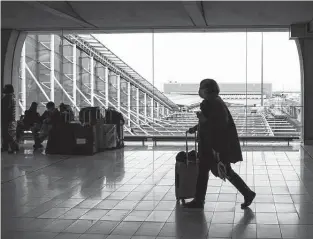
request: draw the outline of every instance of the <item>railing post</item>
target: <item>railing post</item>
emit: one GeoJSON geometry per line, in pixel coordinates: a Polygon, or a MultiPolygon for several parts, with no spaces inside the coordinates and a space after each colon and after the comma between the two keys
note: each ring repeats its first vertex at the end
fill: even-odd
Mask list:
{"type": "Polygon", "coordinates": [[[55,88],[54,83],[54,72],[55,68],[54,55],[54,36],[55,35],[51,34],[50,39],[50,101],[54,102],[54,92],[55,88]]]}

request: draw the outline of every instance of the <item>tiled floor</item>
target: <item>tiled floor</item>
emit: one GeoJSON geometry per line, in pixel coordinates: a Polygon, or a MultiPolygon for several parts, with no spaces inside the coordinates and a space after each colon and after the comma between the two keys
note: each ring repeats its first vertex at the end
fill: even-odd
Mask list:
{"type": "Polygon", "coordinates": [[[313,152],[309,147],[306,152],[298,145],[291,147],[245,147],[243,153],[245,160],[240,164],[236,164],[234,168],[258,194],[250,210],[240,210],[240,204],[244,198],[228,183],[210,176],[206,203],[204,211],[182,209],[175,201],[174,175],[175,155],[182,147],[161,146],[153,149],[144,147],[128,146],[125,150],[109,151],[89,157],[46,156],[39,153],[34,154],[30,148],[17,155],[2,154],[2,239],[105,239],[119,239],[212,238],[296,238],[301,239],[313,237],[313,160],[307,152],[313,152]]]}

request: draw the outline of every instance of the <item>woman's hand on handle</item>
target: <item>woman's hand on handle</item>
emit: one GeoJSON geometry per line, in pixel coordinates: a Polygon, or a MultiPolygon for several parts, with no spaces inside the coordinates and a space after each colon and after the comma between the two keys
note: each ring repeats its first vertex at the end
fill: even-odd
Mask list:
{"type": "Polygon", "coordinates": [[[196,127],[192,127],[188,129],[190,130],[186,131],[188,132],[186,133],[193,134],[196,132],[196,127]]]}

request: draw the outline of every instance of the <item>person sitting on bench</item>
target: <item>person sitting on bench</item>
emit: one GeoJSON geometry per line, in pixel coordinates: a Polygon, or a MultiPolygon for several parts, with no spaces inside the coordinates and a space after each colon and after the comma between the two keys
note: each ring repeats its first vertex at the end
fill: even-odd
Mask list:
{"type": "Polygon", "coordinates": [[[46,110],[41,117],[42,124],[40,130],[41,131],[38,131],[34,132],[35,142],[34,149],[44,148],[43,147],[42,142],[49,136],[49,132],[50,132],[52,128],[61,123],[61,118],[59,110],[56,108],[54,102],[48,102],[46,105],[46,110]]]}
{"type": "Polygon", "coordinates": [[[38,104],[36,102],[32,102],[32,103],[29,109],[25,111],[24,117],[18,122],[16,132],[16,138],[18,143],[24,131],[32,130],[32,129],[35,125],[36,124],[40,124],[40,116],[38,112],[37,111],[38,104]]]}

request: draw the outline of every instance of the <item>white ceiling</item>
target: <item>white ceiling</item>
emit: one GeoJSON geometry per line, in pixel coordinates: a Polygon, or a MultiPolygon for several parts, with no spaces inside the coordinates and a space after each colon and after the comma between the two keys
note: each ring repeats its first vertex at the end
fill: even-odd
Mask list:
{"type": "Polygon", "coordinates": [[[274,2],[270,1],[255,2],[246,2],[248,1],[237,2],[231,1],[227,2],[223,1],[215,2],[211,1],[199,2],[173,1],[169,2],[161,1],[141,1],[133,2],[107,1],[45,2],[5,2],[1,1],[1,27],[4,28],[24,30],[86,30],[90,32],[105,31],[138,31],[152,29],[192,29],[207,28],[211,29],[220,28],[253,28],[257,27],[278,28],[284,28],[289,26],[294,23],[306,23],[312,20],[313,16],[313,1],[274,2]]]}

